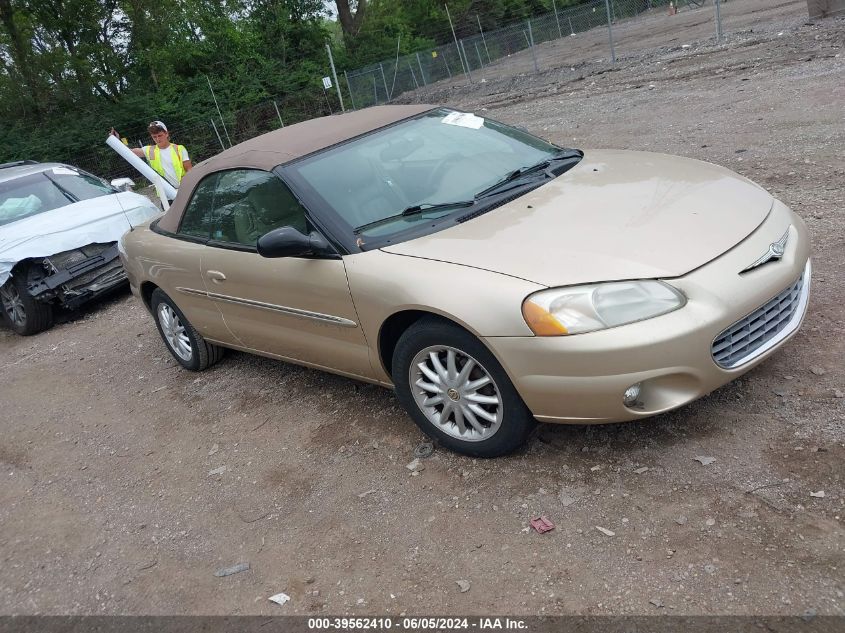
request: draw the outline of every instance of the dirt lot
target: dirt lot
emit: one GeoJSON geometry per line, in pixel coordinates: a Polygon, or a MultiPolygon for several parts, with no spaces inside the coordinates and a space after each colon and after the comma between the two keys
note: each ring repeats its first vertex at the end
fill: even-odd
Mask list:
{"type": "Polygon", "coordinates": [[[405,469],[421,436],[389,391],[298,367],[235,353],[204,375],[184,372],[171,360],[143,307],[123,293],[40,335],[24,339],[0,329],[0,613],[306,614],[310,613],[845,614],[845,468],[845,307],[845,204],[845,20],[829,20],[806,26],[805,2],[730,1],[726,6],[737,29],[723,46],[712,44],[710,18],[683,15],[688,32],[656,15],[620,29],[620,64],[597,63],[599,33],[567,39],[560,69],[506,79],[492,72],[485,84],[436,86],[416,99],[449,103],[522,125],[567,146],[648,149],[722,163],[764,185],[804,217],[813,237],[815,276],[811,307],[803,329],[780,353],[741,379],[682,410],[640,423],[595,427],[541,427],[524,452],[509,458],[482,462],[436,450],[418,477],[405,469]],[[528,519],[541,513],[558,525],[544,536],[527,530],[528,519]],[[249,571],[217,578],[215,570],[248,561],[249,571]],[[292,597],[282,608],[266,599],[279,591],[292,597]],[[637,30],[647,29],[649,39],[637,48],[637,30]],[[716,458],[707,466],[695,460],[698,455],[716,458]]]}

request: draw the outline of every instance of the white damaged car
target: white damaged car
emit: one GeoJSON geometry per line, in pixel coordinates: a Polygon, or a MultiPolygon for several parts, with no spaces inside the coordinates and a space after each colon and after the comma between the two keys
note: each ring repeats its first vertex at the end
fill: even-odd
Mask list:
{"type": "Polygon", "coordinates": [[[127,178],[110,183],[81,170],[64,164],[19,161],[0,165],[0,313],[8,326],[19,335],[31,335],[49,328],[53,323],[54,307],[59,305],[72,309],[93,298],[126,282],[126,275],[119,260],[117,242],[125,232],[159,214],[160,210],[147,198],[129,191],[121,191],[118,187],[132,183],[127,178]]]}

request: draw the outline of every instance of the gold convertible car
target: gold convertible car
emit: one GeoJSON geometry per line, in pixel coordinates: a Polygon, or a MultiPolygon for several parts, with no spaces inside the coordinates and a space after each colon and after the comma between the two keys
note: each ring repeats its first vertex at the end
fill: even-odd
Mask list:
{"type": "Polygon", "coordinates": [[[695,160],[644,152],[563,149],[515,128],[472,114],[427,105],[377,107],[289,126],[234,146],[191,170],[183,180],[173,205],[163,216],[124,235],[120,252],[133,290],[148,307],[171,354],[188,370],[202,370],[221,359],[224,347],[264,355],[391,387],[419,427],[446,447],[471,455],[493,457],[519,448],[536,422],[599,423],[643,418],[684,405],[734,379],[764,360],[798,330],[807,308],[811,272],[807,229],[800,218],[759,186],[724,168],[695,160]]]}

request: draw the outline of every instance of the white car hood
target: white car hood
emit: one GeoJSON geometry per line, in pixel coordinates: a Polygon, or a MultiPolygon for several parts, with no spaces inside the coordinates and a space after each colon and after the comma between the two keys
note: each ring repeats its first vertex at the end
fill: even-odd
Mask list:
{"type": "Polygon", "coordinates": [[[162,213],[153,203],[143,196],[130,192],[123,192],[81,201],[17,221],[0,227],[0,285],[4,284],[10,276],[11,270],[16,263],[27,258],[41,258],[94,243],[107,243],[117,241],[124,233],[162,213]]]}

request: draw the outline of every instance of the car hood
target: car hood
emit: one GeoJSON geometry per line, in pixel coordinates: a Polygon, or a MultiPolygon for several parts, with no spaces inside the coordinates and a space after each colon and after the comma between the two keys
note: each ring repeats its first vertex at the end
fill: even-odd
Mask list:
{"type": "Polygon", "coordinates": [[[160,213],[159,209],[145,197],[131,192],[123,192],[81,201],[17,221],[0,227],[0,285],[6,282],[14,265],[23,259],[44,257],[90,244],[114,242],[132,227],[137,226],[160,213]]]}
{"type": "Polygon", "coordinates": [[[773,197],[753,182],[722,167],[700,161],[661,154],[615,150],[589,150],[578,165],[548,183],[488,213],[436,233],[381,249],[387,252],[481,268],[549,286],[557,286],[625,279],[666,278],[681,276],[714,259],[743,240],[761,224],[772,208],[773,197]]]}

